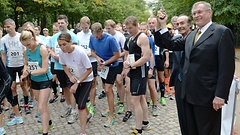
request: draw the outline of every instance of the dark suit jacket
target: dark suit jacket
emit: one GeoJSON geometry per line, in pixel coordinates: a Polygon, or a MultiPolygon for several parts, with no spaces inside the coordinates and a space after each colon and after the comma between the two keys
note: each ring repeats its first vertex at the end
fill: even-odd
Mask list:
{"type": "Polygon", "coordinates": [[[196,31],[191,32],[185,39],[178,39],[174,41],[171,38],[168,32],[161,35],[159,31],[155,32],[155,44],[159,46],[167,48],[171,50],[185,50],[185,59],[183,71],[182,90],[181,97],[186,99],[189,103],[196,105],[207,107],[212,107],[212,102],[215,96],[228,100],[229,91],[233,77],[235,68],[235,55],[233,35],[230,29],[224,26],[215,24],[213,23],[203,34],[196,43],[197,44],[193,45],[195,34],[196,36],[196,31]]]}
{"type": "MultiPolygon", "coordinates": [[[[176,88],[175,82],[178,81],[182,81],[182,72],[184,63],[184,59],[185,53],[184,51],[174,51],[173,54],[173,60],[172,73],[171,73],[169,86],[175,86],[176,88]]],[[[179,38],[184,38],[180,35],[176,35],[178,36],[174,36],[171,40],[175,40],[179,38]]]]}

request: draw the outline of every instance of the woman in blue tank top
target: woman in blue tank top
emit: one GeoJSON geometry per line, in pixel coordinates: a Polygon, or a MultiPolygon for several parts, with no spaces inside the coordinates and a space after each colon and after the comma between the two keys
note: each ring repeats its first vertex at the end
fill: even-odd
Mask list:
{"type": "Polygon", "coordinates": [[[30,30],[24,31],[22,32],[20,38],[21,43],[27,48],[26,54],[27,56],[25,60],[25,64],[21,78],[21,80],[27,77],[29,77],[31,81],[31,87],[33,91],[35,97],[38,102],[38,108],[41,114],[42,118],[42,131],[43,135],[47,135],[48,133],[49,126],[52,126],[52,123],[50,119],[50,115],[48,105],[48,100],[50,95],[52,83],[52,75],[49,68],[48,63],[48,52],[45,45],[42,45],[37,42],[35,34],[33,29],[28,29],[30,30]]]}

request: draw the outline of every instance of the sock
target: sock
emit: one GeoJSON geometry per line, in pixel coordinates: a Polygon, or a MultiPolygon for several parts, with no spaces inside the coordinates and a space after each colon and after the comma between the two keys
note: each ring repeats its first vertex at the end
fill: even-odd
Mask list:
{"type": "Polygon", "coordinates": [[[52,120],[49,120],[49,125],[52,125],[52,120]]]}
{"type": "Polygon", "coordinates": [[[142,133],[142,129],[135,129],[139,132],[137,133],[142,133]]]}
{"type": "Polygon", "coordinates": [[[68,107],[66,108],[72,108],[71,104],[66,106],[68,107]]]}
{"type": "Polygon", "coordinates": [[[132,112],[130,111],[125,112],[128,113],[132,114],[132,112]]]}
{"type": "Polygon", "coordinates": [[[78,113],[78,109],[72,109],[71,113],[78,113]]]}
{"type": "Polygon", "coordinates": [[[29,97],[28,96],[24,96],[24,104],[28,104],[29,97]]]}
{"type": "Polygon", "coordinates": [[[143,121],[142,124],[145,125],[149,124],[149,121],[143,121]]]}
{"type": "Polygon", "coordinates": [[[170,77],[168,77],[164,79],[165,86],[166,88],[166,92],[170,92],[170,88],[169,85],[170,77]]]}
{"type": "Polygon", "coordinates": [[[165,86],[164,82],[161,82],[160,85],[161,97],[164,97],[165,90],[165,86]]]}
{"type": "Polygon", "coordinates": [[[56,81],[52,82],[52,87],[54,95],[58,94],[57,93],[57,88],[56,90],[57,86],[56,81]]]}

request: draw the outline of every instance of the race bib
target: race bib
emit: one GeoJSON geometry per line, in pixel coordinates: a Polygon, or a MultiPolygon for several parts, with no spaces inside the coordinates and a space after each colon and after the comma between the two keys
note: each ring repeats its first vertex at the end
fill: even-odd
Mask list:
{"type": "Polygon", "coordinates": [[[150,66],[150,60],[147,62],[146,63],[147,67],[150,66]]]}
{"type": "Polygon", "coordinates": [[[40,67],[38,63],[39,62],[28,62],[28,70],[32,72],[33,71],[40,69],[40,67]]]}
{"type": "Polygon", "coordinates": [[[160,52],[160,48],[159,47],[155,45],[155,55],[160,55],[159,52],[160,52]]]}
{"type": "Polygon", "coordinates": [[[10,50],[8,53],[9,60],[11,60],[22,59],[21,52],[17,50],[10,50]]]}
{"type": "MultiPolygon", "coordinates": [[[[135,55],[133,54],[129,54],[129,64],[131,64],[135,62],[135,55]]],[[[136,67],[131,68],[134,69],[136,69],[136,67]]]]}
{"type": "Polygon", "coordinates": [[[99,73],[99,76],[104,79],[106,79],[108,75],[109,69],[110,68],[106,66],[105,65],[99,73]]]}
{"type": "Polygon", "coordinates": [[[55,51],[56,54],[59,54],[60,50],[60,48],[58,44],[56,44],[55,51]]]}
{"type": "Polygon", "coordinates": [[[76,77],[80,76],[79,75],[79,72],[77,67],[70,67],[68,68],[70,73],[76,77]]]}

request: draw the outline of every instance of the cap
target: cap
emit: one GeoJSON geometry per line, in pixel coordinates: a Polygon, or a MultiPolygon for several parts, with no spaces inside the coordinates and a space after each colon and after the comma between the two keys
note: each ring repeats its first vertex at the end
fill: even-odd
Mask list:
{"type": "Polygon", "coordinates": [[[50,31],[46,28],[44,28],[43,31],[50,31]]]}
{"type": "Polygon", "coordinates": [[[171,28],[173,28],[172,24],[168,23],[170,24],[167,24],[167,28],[173,29],[171,28]]]}

